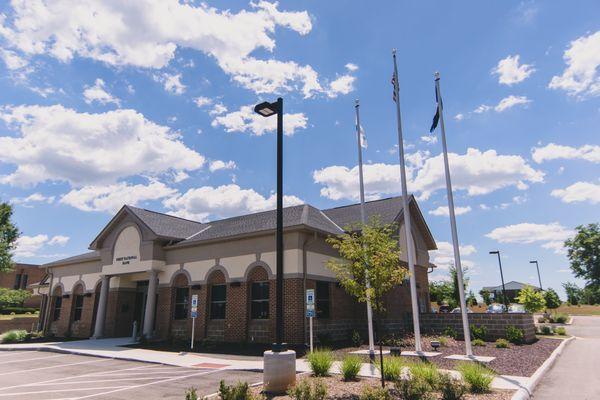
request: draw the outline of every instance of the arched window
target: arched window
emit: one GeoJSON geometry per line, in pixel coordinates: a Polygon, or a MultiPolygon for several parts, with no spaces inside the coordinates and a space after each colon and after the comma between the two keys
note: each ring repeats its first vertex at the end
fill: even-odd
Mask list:
{"type": "Polygon", "coordinates": [[[250,319],[269,319],[269,312],[270,304],[269,306],[270,292],[270,284],[268,280],[268,275],[264,268],[260,267],[255,267],[248,276],[250,283],[250,319]]]}
{"type": "Polygon", "coordinates": [[[227,287],[225,281],[225,275],[220,271],[214,271],[209,278],[210,286],[209,316],[211,320],[221,320],[226,318],[227,287]]]}
{"type": "Polygon", "coordinates": [[[60,319],[61,310],[62,306],[62,290],[60,287],[56,287],[54,291],[53,299],[52,320],[56,321],[60,319]]]}
{"type": "Polygon", "coordinates": [[[189,295],[190,291],[188,286],[189,284],[186,276],[182,272],[174,279],[174,313],[173,318],[176,320],[188,319],[189,295]]]}
{"type": "Polygon", "coordinates": [[[83,288],[80,284],[74,288],[73,293],[73,321],[80,321],[82,317],[84,301],[84,297],[83,288]]]}

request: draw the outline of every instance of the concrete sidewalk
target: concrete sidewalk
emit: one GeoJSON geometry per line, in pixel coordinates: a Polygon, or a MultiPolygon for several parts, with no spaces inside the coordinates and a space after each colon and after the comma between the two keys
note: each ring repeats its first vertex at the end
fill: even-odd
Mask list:
{"type": "MultiPolygon", "coordinates": [[[[95,339],[66,342],[31,343],[15,344],[0,344],[0,351],[21,350],[32,350],[58,352],[142,362],[163,364],[182,367],[215,368],[230,370],[263,371],[263,361],[262,357],[224,355],[217,355],[202,353],[172,352],[122,347],[136,343],[130,338],[111,338],[109,339],[95,339]]],[[[498,389],[510,389],[515,390],[527,383],[529,378],[525,377],[503,376],[497,376],[491,386],[498,389]]],[[[379,371],[373,364],[363,363],[359,375],[365,377],[380,377],[379,371]]],[[[296,369],[298,373],[311,371],[306,359],[296,359],[296,369]]],[[[340,362],[334,362],[331,373],[340,373],[340,362]]],[[[442,370],[459,377],[459,372],[442,370]]]]}

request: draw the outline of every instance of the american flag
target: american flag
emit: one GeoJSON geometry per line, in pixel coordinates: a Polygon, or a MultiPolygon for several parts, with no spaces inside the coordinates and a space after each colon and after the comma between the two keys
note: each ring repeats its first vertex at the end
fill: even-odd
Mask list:
{"type": "Polygon", "coordinates": [[[393,93],[393,101],[395,102],[397,101],[396,92],[397,94],[396,87],[396,78],[394,72],[392,76],[391,82],[394,88],[393,93]]]}

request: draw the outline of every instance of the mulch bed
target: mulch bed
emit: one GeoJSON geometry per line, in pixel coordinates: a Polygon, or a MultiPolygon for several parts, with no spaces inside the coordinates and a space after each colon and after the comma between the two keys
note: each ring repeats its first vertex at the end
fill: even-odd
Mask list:
{"type": "MultiPolygon", "coordinates": [[[[362,378],[356,381],[343,381],[339,375],[335,375],[324,378],[311,378],[304,374],[297,377],[297,381],[308,379],[312,381],[316,379],[320,379],[327,385],[327,399],[350,400],[358,399],[365,386],[380,387],[380,380],[373,378],[362,378]]],[[[515,391],[507,390],[495,390],[485,394],[468,394],[464,399],[471,400],[510,400],[515,391]]],[[[266,395],[267,399],[286,400],[291,399],[291,397],[284,395],[275,396],[271,395],[266,395]]],[[[390,388],[391,393],[394,398],[400,398],[395,390],[393,383],[386,383],[386,387],[390,388]]],[[[262,386],[257,386],[252,388],[253,393],[258,394],[263,390],[262,386]]],[[[442,395],[438,395],[435,399],[440,399],[442,395]]]]}
{"type": "MultiPolygon", "coordinates": [[[[508,349],[502,349],[496,348],[494,342],[488,342],[483,346],[473,346],[473,351],[475,355],[487,356],[497,357],[487,365],[497,373],[501,375],[523,376],[527,377],[531,376],[560,344],[562,340],[547,338],[541,338],[532,344],[515,345],[511,343],[508,349]]],[[[457,362],[443,357],[454,354],[464,354],[464,341],[460,341],[448,338],[447,345],[438,349],[443,355],[432,357],[427,359],[434,363],[439,367],[445,369],[455,369],[457,362]]],[[[355,348],[334,349],[336,359],[342,359],[347,353],[357,349],[355,348]]],[[[434,351],[429,342],[435,338],[423,336],[422,345],[424,351],[434,351]]],[[[403,338],[404,345],[403,349],[410,350],[414,349],[414,338],[403,338]]],[[[364,356],[365,362],[368,362],[368,356],[364,356]]],[[[368,348],[366,345],[360,348],[368,348]]]]}

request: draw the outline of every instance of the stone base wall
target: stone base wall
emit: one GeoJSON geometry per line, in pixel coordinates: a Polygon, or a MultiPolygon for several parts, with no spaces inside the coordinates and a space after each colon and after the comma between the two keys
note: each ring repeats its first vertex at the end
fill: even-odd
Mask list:
{"type": "Polygon", "coordinates": [[[7,320],[0,320],[0,334],[4,333],[11,330],[23,330],[30,331],[37,326],[38,319],[33,317],[17,317],[7,320]]]}
{"type": "MultiPolygon", "coordinates": [[[[477,313],[472,313],[468,315],[470,325],[483,326],[487,327],[487,335],[486,340],[493,341],[499,338],[506,338],[506,330],[508,326],[513,326],[523,330],[524,334],[524,341],[528,343],[535,341],[535,327],[532,314],[515,314],[503,313],[499,314],[477,313]]],[[[439,313],[433,314],[421,314],[420,318],[421,324],[421,330],[425,332],[439,334],[443,332],[446,327],[450,327],[457,332],[460,338],[464,338],[463,333],[461,314],[439,313]]]]}

